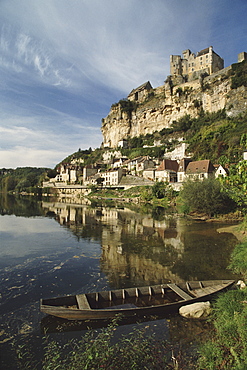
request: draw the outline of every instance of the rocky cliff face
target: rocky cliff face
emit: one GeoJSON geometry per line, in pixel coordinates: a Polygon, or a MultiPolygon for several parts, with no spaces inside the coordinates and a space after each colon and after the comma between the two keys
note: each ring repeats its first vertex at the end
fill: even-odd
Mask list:
{"type": "Polygon", "coordinates": [[[202,79],[178,85],[172,87],[168,82],[152,91],[148,98],[143,102],[137,104],[131,112],[126,112],[122,109],[120,104],[113,106],[106,118],[102,120],[103,145],[111,148],[118,147],[119,141],[133,137],[143,135],[150,134],[156,131],[160,131],[164,128],[169,128],[173,122],[186,115],[193,117],[197,117],[201,109],[205,111],[214,112],[224,108],[226,109],[228,115],[236,115],[247,109],[247,88],[243,86],[236,89],[231,89],[231,67],[228,67],[215,74],[202,79]]]}

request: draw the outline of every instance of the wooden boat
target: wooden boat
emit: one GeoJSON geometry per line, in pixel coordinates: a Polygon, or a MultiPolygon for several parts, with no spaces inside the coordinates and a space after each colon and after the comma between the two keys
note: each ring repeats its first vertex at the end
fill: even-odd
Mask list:
{"type": "Polygon", "coordinates": [[[132,288],[121,289],[91,293],[66,296],[48,299],[41,299],[40,304],[40,310],[47,314],[66,319],[71,320],[104,319],[109,319],[119,314],[124,316],[165,314],[176,313],[181,306],[201,301],[209,300],[213,295],[231,287],[236,282],[232,280],[213,280],[209,281],[196,281],[174,284],[174,283],[132,288]]]}

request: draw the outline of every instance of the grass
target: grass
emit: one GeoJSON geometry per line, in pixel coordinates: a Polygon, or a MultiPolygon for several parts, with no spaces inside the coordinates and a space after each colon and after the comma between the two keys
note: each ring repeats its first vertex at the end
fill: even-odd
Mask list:
{"type": "Polygon", "coordinates": [[[150,369],[154,370],[167,369],[194,369],[192,362],[187,367],[187,363],[191,360],[184,359],[179,349],[173,348],[170,344],[165,341],[158,341],[151,335],[147,336],[145,333],[145,328],[141,329],[137,327],[129,335],[122,335],[118,341],[114,340],[114,334],[117,328],[117,323],[118,319],[114,319],[108,327],[96,333],[90,329],[80,341],[73,340],[69,342],[63,347],[55,341],[50,341],[49,337],[45,337],[45,349],[42,364],[29,360],[35,357],[23,348],[19,349],[18,355],[17,368],[22,369],[30,369],[35,370],[39,369],[46,370],[92,370],[101,369],[114,370],[121,369],[146,370],[150,369]]]}
{"type": "MultiPolygon", "coordinates": [[[[198,369],[203,370],[215,370],[219,369],[230,370],[242,370],[247,369],[247,286],[243,289],[239,290],[231,290],[219,296],[214,305],[212,318],[215,330],[212,334],[212,338],[201,346],[199,353],[198,369]]],[[[233,251],[231,257],[230,269],[246,278],[247,276],[247,242],[246,241],[237,245],[233,251]]],[[[241,226],[241,230],[246,230],[246,216],[241,226]]]]}

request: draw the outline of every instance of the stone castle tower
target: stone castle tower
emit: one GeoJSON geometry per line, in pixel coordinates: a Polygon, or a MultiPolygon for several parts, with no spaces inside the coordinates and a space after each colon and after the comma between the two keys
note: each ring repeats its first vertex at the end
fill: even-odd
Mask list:
{"type": "Polygon", "coordinates": [[[176,78],[182,82],[190,81],[195,79],[199,77],[199,75],[204,74],[210,75],[224,68],[224,61],[218,54],[213,51],[213,47],[211,46],[195,54],[188,49],[183,52],[183,56],[177,55],[170,55],[170,73],[172,78],[176,78]]]}

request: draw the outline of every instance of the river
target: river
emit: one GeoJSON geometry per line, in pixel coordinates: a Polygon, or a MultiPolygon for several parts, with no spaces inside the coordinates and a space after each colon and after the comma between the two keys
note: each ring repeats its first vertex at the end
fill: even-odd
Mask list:
{"type": "MultiPolygon", "coordinates": [[[[228,233],[218,233],[216,229],[226,224],[193,221],[172,212],[155,212],[132,209],[128,206],[108,207],[61,203],[55,200],[39,200],[29,197],[17,197],[3,196],[0,205],[0,278],[1,284],[0,307],[0,323],[1,365],[3,369],[15,369],[12,344],[27,343],[32,346],[41,348],[44,329],[51,332],[51,338],[66,340],[82,334],[84,327],[73,330],[67,328],[59,333],[55,330],[56,324],[39,311],[39,298],[61,295],[153,284],[191,280],[227,279],[236,278],[227,268],[230,254],[237,242],[236,238],[228,233]]],[[[157,320],[145,325],[163,338],[181,341],[185,334],[189,340],[201,330],[201,324],[191,324],[174,317],[172,326],[170,320],[157,320]]],[[[129,331],[129,324],[122,327],[121,331],[129,331]]],[[[41,357],[42,353],[36,350],[36,355],[41,357]]]]}

